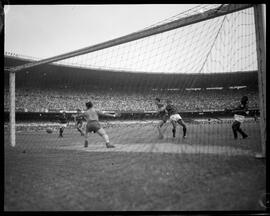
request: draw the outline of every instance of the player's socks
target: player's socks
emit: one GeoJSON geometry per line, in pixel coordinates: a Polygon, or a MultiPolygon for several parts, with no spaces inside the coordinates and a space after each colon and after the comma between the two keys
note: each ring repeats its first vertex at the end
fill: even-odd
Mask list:
{"type": "Polygon", "coordinates": [[[173,137],[174,139],[175,137],[176,129],[174,128],[172,129],[173,137]]]}
{"type": "Polygon", "coordinates": [[[106,147],[109,148],[114,148],[116,146],[109,144],[111,143],[106,143],[106,147]]]}
{"type": "Polygon", "coordinates": [[[186,138],[186,131],[187,131],[186,127],[183,127],[183,138],[186,138]]]}
{"type": "Polygon", "coordinates": [[[85,140],[84,147],[88,147],[88,140],[85,140]]]}
{"type": "Polygon", "coordinates": [[[60,128],[59,133],[59,137],[63,137],[63,130],[64,132],[63,128],[60,128]]]}
{"type": "Polygon", "coordinates": [[[246,134],[244,136],[243,134],[243,139],[245,139],[249,136],[246,134]]]}

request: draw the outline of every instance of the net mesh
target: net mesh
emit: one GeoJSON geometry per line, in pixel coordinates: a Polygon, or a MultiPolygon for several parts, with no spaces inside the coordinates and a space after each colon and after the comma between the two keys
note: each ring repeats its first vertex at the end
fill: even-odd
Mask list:
{"type": "MultiPolygon", "coordinates": [[[[98,82],[86,89],[88,79],[81,83],[77,81],[77,68],[101,69],[100,80],[102,80],[102,71],[119,72],[157,73],[166,74],[213,74],[220,73],[257,71],[256,45],[253,7],[236,12],[123,44],[55,62],[52,65],[73,67],[74,74],[58,81],[60,84],[48,89],[31,87],[26,85],[16,89],[16,108],[33,112],[39,115],[40,122],[30,122],[26,120],[16,123],[16,148],[9,147],[9,128],[5,123],[5,146],[7,171],[8,177],[25,170],[29,180],[33,178],[35,183],[40,181],[36,179],[37,173],[43,175],[44,186],[27,196],[23,188],[16,187],[21,197],[38,197],[40,205],[33,205],[34,201],[28,198],[12,207],[11,203],[15,193],[12,188],[13,182],[7,178],[7,187],[6,206],[10,209],[23,209],[89,210],[85,203],[96,193],[98,197],[108,197],[104,193],[100,194],[95,188],[108,189],[103,179],[123,179],[123,182],[116,182],[117,188],[135,195],[124,200],[122,194],[109,201],[112,210],[151,210],[159,208],[146,200],[147,205],[140,204],[140,199],[146,195],[153,198],[156,190],[165,184],[167,189],[156,192],[163,198],[170,184],[176,192],[196,197],[211,193],[215,197],[230,193],[234,190],[238,191],[241,197],[230,196],[231,201],[241,200],[242,194],[241,185],[259,184],[257,179],[250,181],[248,179],[257,175],[257,168],[249,157],[260,148],[260,137],[259,116],[255,114],[247,117],[241,128],[249,135],[248,139],[233,139],[232,127],[233,115],[224,118],[214,113],[239,104],[242,95],[248,95],[251,108],[258,109],[258,89],[251,89],[247,86],[238,90],[224,89],[218,90],[194,89],[197,77],[188,81],[179,87],[174,79],[165,89],[157,88],[153,89],[139,83],[136,89],[130,88],[130,80],[118,90],[110,88],[110,82],[105,90],[98,82]],[[73,119],[76,108],[85,109],[85,102],[91,100],[96,108],[110,112],[121,112],[123,117],[127,111],[132,113],[129,117],[112,119],[101,118],[101,125],[106,131],[112,144],[117,146],[113,149],[107,149],[103,138],[94,133],[90,133],[88,149],[83,147],[84,138],[77,129],[73,119]],[[183,139],[183,128],[178,124],[176,138],[172,138],[172,125],[168,121],[162,128],[164,138],[159,140],[157,126],[160,122],[160,118],[156,116],[157,108],[153,100],[159,96],[162,103],[166,104],[166,99],[171,99],[178,109],[187,127],[187,138],[183,139]],[[63,138],[59,137],[60,124],[57,118],[48,120],[49,110],[66,110],[70,122],[64,130],[63,138]],[[89,186],[89,179],[95,179],[89,173],[89,169],[102,179],[100,185],[89,186]],[[212,111],[211,116],[191,117],[186,113],[212,111]],[[52,200],[57,200],[61,205],[50,204],[46,198],[39,197],[37,193],[49,195],[52,200]],[[135,180],[139,182],[131,192],[130,187],[124,188],[125,182],[135,180]],[[55,178],[65,186],[57,186],[48,181],[55,178]],[[208,188],[215,188],[214,180],[218,183],[220,192],[215,193],[208,188]],[[140,118],[138,113],[148,112],[148,117],[140,118]],[[44,185],[48,185],[56,191],[54,195],[44,185]],[[71,193],[77,200],[64,196],[71,193]],[[15,166],[12,161],[25,161],[15,166]],[[222,182],[221,176],[233,183],[222,182]],[[42,168],[42,172],[37,172],[34,166],[42,168]],[[137,196],[142,187],[144,192],[137,196]],[[52,133],[47,133],[48,128],[52,129],[52,133]],[[223,185],[227,192],[222,189],[219,185],[223,185]],[[77,86],[71,84],[75,82],[77,86]]],[[[167,207],[161,204],[163,210],[201,210],[206,207],[200,204],[197,208],[187,202],[179,203],[179,196],[170,194],[165,202],[167,207]]],[[[219,5],[202,5],[162,21],[146,28],[147,29],[185,17],[213,9],[219,10],[219,5]]],[[[94,202],[90,210],[103,210],[109,205],[103,203],[102,208],[94,202]]],[[[5,90],[5,107],[9,106],[9,91],[5,90]]],[[[237,208],[228,201],[224,207],[232,209],[237,208]]],[[[21,185],[29,185],[25,179],[21,185]]],[[[81,130],[85,131],[85,121],[81,130]]],[[[247,197],[254,197],[255,192],[247,197]]]]}
{"type": "MultiPolygon", "coordinates": [[[[253,8],[249,8],[244,10],[180,28],[123,44],[91,53],[69,58],[56,63],[60,64],[99,69],[120,70],[136,72],[163,73],[207,73],[228,72],[253,71],[257,69],[256,56],[256,46],[253,8]]],[[[185,15],[182,14],[167,20],[169,22],[183,17],[185,15]]],[[[198,8],[194,13],[204,10],[209,8],[198,8]]],[[[165,21],[149,27],[154,27],[158,25],[166,23],[165,21]]]]}
{"type": "MultiPolygon", "coordinates": [[[[75,71],[77,67],[88,69],[98,69],[107,70],[113,73],[114,71],[151,73],[168,74],[209,74],[253,71],[257,71],[256,46],[253,8],[248,8],[240,11],[193,24],[119,45],[55,62],[53,64],[64,66],[72,66],[75,71]]],[[[16,108],[32,112],[42,112],[50,110],[65,110],[70,111],[78,109],[84,110],[84,105],[89,99],[93,102],[96,108],[114,112],[156,112],[156,106],[152,100],[156,97],[162,98],[164,104],[166,99],[172,100],[180,112],[186,112],[212,110],[222,110],[226,107],[232,107],[238,105],[240,96],[247,95],[250,99],[250,108],[258,109],[258,91],[245,88],[240,90],[232,90],[221,87],[221,90],[206,90],[190,91],[195,85],[197,77],[188,80],[181,86],[177,86],[177,81],[172,79],[165,89],[156,88],[154,89],[139,83],[136,89],[130,88],[131,83],[125,83],[120,90],[104,88],[97,83],[87,89],[87,79],[81,83],[76,81],[76,73],[59,80],[56,87],[48,89],[27,87],[27,84],[17,89],[16,108]],[[74,87],[74,81],[78,86],[74,87]],[[43,95],[42,99],[38,95],[43,95]]],[[[143,29],[148,29],[196,14],[203,16],[204,12],[211,9],[218,10],[225,5],[201,5],[143,29]]],[[[5,88],[5,107],[9,107],[8,92],[5,88]]],[[[132,82],[131,78],[126,82],[132,82]]],[[[211,123],[211,119],[205,122],[211,123]]],[[[212,122],[216,123],[215,117],[212,122]]],[[[215,86],[212,82],[211,86],[215,86]]]]}

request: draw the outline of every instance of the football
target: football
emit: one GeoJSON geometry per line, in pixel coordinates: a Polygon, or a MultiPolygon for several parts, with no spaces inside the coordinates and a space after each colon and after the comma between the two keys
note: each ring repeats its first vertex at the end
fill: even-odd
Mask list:
{"type": "Polygon", "coordinates": [[[51,133],[53,132],[52,128],[48,128],[47,127],[46,132],[50,134],[51,133]]]}

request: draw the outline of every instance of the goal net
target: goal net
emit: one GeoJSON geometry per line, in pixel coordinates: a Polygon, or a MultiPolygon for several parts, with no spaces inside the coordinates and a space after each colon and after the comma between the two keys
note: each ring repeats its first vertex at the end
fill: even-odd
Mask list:
{"type": "MultiPolygon", "coordinates": [[[[121,118],[114,120],[102,120],[103,125],[113,143],[121,145],[130,144],[147,144],[159,143],[164,152],[166,143],[182,144],[182,147],[167,151],[184,151],[196,153],[249,154],[253,151],[259,151],[261,147],[260,122],[258,111],[259,107],[258,72],[258,61],[254,12],[253,5],[218,5],[212,4],[198,6],[141,30],[119,38],[54,57],[28,63],[11,68],[17,77],[25,76],[24,80],[16,86],[16,109],[31,112],[41,112],[45,119],[50,111],[66,111],[71,120],[77,109],[85,110],[85,102],[91,100],[96,108],[112,113],[116,112],[122,113],[122,117],[131,113],[126,119],[121,118]],[[162,127],[165,139],[159,140],[157,126],[161,118],[156,116],[157,108],[154,100],[157,96],[164,105],[169,98],[177,108],[187,126],[187,139],[182,140],[182,126],[178,124],[176,138],[172,139],[172,126],[169,121],[162,127]],[[238,106],[243,95],[248,96],[251,113],[246,119],[242,129],[251,137],[246,140],[234,140],[231,126],[234,120],[232,114],[222,115],[224,109],[238,106]],[[29,81],[29,76],[36,74],[39,80],[35,83],[29,81]],[[246,148],[235,148],[235,141],[248,147],[246,148]],[[38,69],[43,72],[36,73],[38,69]],[[144,113],[143,117],[137,117],[144,113]]],[[[57,121],[52,119],[50,124],[40,128],[41,134],[28,141],[23,140],[30,138],[25,135],[19,141],[35,148],[43,135],[49,146],[60,148],[63,143],[57,138],[59,125],[57,121]],[[53,138],[44,131],[49,127],[53,128],[53,138]],[[56,139],[58,144],[52,144],[56,139]]],[[[75,127],[75,122],[71,123],[63,133],[72,140],[71,148],[77,145],[82,145],[83,141],[75,127]],[[79,138],[74,140],[74,135],[69,134],[75,134],[79,138]]],[[[23,131],[24,125],[28,128],[38,128],[30,123],[23,123],[17,122],[17,131],[23,131]]],[[[5,98],[5,106],[9,108],[9,91],[6,87],[5,98]]],[[[95,143],[105,142],[100,138],[94,137],[95,143]]]]}

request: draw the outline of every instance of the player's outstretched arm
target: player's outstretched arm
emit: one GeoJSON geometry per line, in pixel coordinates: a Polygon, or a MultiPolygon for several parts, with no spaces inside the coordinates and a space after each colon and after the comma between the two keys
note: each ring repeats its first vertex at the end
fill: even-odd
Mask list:
{"type": "Polygon", "coordinates": [[[114,114],[106,113],[103,111],[97,111],[98,115],[100,115],[108,117],[115,117],[113,118],[117,117],[117,114],[114,114]]]}
{"type": "Polygon", "coordinates": [[[116,117],[116,114],[103,113],[105,114],[102,115],[109,117],[116,117]]]}
{"type": "Polygon", "coordinates": [[[241,109],[238,105],[238,107],[231,109],[225,108],[224,112],[225,110],[225,112],[229,112],[233,114],[240,113],[244,114],[248,114],[249,113],[247,108],[241,109]]]}

